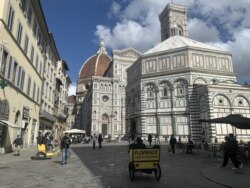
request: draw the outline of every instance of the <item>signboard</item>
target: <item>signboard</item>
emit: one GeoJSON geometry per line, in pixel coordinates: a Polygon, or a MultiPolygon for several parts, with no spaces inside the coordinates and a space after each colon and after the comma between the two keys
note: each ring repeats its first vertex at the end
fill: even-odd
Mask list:
{"type": "Polygon", "coordinates": [[[133,149],[133,161],[159,161],[160,159],[160,149],[133,149]]]}
{"type": "Polygon", "coordinates": [[[27,107],[23,107],[23,120],[28,120],[29,118],[29,108],[27,107]]]}

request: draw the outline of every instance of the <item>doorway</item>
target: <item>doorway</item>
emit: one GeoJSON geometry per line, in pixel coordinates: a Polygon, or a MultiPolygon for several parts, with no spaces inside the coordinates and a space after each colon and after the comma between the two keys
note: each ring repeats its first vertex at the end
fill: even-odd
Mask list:
{"type": "Polygon", "coordinates": [[[131,140],[134,140],[135,139],[137,135],[135,134],[137,134],[136,125],[136,121],[134,120],[131,121],[130,130],[130,134],[131,140]]]}
{"type": "Polygon", "coordinates": [[[103,136],[107,135],[107,124],[102,124],[102,134],[103,136]]]}

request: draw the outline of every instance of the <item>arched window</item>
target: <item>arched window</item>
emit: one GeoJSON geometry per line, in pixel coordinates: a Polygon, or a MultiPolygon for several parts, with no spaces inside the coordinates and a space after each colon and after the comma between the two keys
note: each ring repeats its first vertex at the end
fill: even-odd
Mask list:
{"type": "Polygon", "coordinates": [[[176,25],[172,28],[171,29],[171,36],[182,36],[183,34],[182,28],[180,26],[176,26],[176,25]]]}
{"type": "Polygon", "coordinates": [[[13,123],[17,124],[19,120],[20,116],[20,112],[19,109],[16,113],[15,118],[15,122],[13,123]]]}
{"type": "Polygon", "coordinates": [[[96,119],[96,111],[94,111],[93,114],[93,118],[96,119]]]}
{"type": "Polygon", "coordinates": [[[154,98],[154,94],[153,90],[148,90],[148,98],[154,98]]]}
{"type": "Polygon", "coordinates": [[[155,96],[155,90],[153,85],[151,84],[147,86],[147,98],[149,99],[153,99],[155,96]]]}
{"type": "Polygon", "coordinates": [[[166,88],[163,88],[162,93],[163,98],[164,97],[168,97],[169,95],[169,91],[168,87],[164,87],[166,88]]]}
{"type": "Polygon", "coordinates": [[[177,87],[177,96],[184,96],[186,94],[185,87],[183,84],[179,84],[177,87]]]}

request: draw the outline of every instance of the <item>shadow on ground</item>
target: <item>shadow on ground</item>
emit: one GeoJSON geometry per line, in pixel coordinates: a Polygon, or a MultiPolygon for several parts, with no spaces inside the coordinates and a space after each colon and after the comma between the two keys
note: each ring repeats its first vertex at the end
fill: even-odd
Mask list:
{"type": "Polygon", "coordinates": [[[141,187],[142,183],[146,185],[149,184],[151,185],[146,186],[147,188],[154,187],[166,187],[166,184],[164,184],[164,181],[160,181],[160,182],[156,180],[154,174],[148,174],[136,173],[134,182],[130,182],[128,171],[128,146],[105,146],[101,149],[97,148],[93,149],[90,147],[73,147],[71,148],[74,152],[82,161],[96,178],[98,178],[101,183],[104,187],[112,187],[110,188],[117,187],[141,187]]]}

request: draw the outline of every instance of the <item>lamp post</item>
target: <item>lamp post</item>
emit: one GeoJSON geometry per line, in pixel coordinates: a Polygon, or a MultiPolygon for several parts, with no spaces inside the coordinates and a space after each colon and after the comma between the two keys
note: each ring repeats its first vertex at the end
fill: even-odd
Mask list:
{"type": "Polygon", "coordinates": [[[124,109],[123,102],[123,95],[121,98],[121,137],[123,134],[123,116],[124,118],[123,113],[123,107],[124,109]]]}
{"type": "Polygon", "coordinates": [[[113,137],[113,115],[114,117],[113,112],[113,91],[114,93],[113,87],[114,85],[113,80],[113,76],[111,79],[111,116],[110,114],[111,122],[111,137],[113,137]]]}

